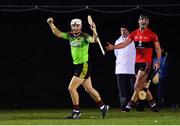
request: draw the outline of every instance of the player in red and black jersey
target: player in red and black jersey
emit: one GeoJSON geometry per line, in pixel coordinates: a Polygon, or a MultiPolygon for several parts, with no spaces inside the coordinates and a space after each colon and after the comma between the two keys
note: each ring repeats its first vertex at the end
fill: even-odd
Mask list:
{"type": "MultiPolygon", "coordinates": [[[[149,21],[149,17],[145,15],[140,15],[138,22],[139,26],[139,28],[138,29],[133,31],[124,42],[117,45],[113,45],[109,43],[108,42],[108,46],[106,46],[106,50],[110,50],[123,48],[127,46],[129,44],[134,41],[136,48],[136,63],[135,67],[136,75],[136,80],[134,89],[134,93],[130,101],[125,108],[124,111],[130,111],[136,104],[139,99],[138,94],[138,92],[144,89],[145,89],[147,82],[148,75],[150,71],[151,67],[152,61],[153,48],[155,48],[156,54],[158,59],[155,65],[155,69],[158,69],[160,66],[161,50],[159,41],[156,33],[155,33],[148,28],[149,21]]],[[[153,112],[159,111],[159,110],[154,99],[153,98],[150,91],[147,88],[147,95],[146,100],[148,101],[151,108],[153,112]]]]}

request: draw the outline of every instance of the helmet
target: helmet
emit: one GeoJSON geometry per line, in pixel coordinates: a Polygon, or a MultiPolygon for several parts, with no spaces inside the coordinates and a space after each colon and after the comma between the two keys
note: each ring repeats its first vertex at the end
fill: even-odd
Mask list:
{"type": "Polygon", "coordinates": [[[82,26],[82,22],[81,19],[79,19],[75,18],[77,19],[72,19],[70,25],[78,24],[82,26]]]}

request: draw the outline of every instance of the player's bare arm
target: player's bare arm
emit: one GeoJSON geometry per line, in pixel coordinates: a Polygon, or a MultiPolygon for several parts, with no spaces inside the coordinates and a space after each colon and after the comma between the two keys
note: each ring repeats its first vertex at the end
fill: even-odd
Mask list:
{"type": "Polygon", "coordinates": [[[107,42],[108,46],[105,47],[107,51],[108,50],[109,51],[115,49],[120,49],[125,47],[131,43],[132,41],[132,40],[128,38],[129,39],[127,39],[123,42],[116,45],[110,44],[112,43],[107,42]]]}
{"type": "Polygon", "coordinates": [[[98,42],[97,39],[98,37],[97,33],[95,29],[96,29],[96,26],[94,22],[92,22],[90,26],[91,29],[93,33],[93,43],[98,42]]]}
{"type": "Polygon", "coordinates": [[[96,26],[92,19],[91,15],[88,15],[87,20],[88,18],[88,22],[92,31],[93,31],[93,38],[94,42],[97,42],[98,43],[100,48],[103,55],[105,55],[105,52],[100,41],[98,34],[96,30],[96,26]]]}
{"type": "Polygon", "coordinates": [[[54,35],[58,36],[56,37],[61,37],[62,36],[61,32],[62,33],[54,24],[54,22],[53,17],[52,19],[51,17],[47,19],[47,23],[48,23],[54,35]]]}
{"type": "Polygon", "coordinates": [[[161,49],[159,41],[155,42],[154,44],[157,57],[158,60],[157,61],[154,66],[156,68],[154,69],[159,69],[160,67],[160,63],[161,53],[161,49]]]}

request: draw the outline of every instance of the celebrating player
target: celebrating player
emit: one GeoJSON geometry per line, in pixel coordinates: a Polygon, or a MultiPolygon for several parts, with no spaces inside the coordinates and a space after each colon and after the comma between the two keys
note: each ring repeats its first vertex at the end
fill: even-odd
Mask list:
{"type": "MultiPolygon", "coordinates": [[[[100,109],[102,113],[102,115],[103,119],[106,115],[109,108],[109,106],[104,104],[102,101],[100,96],[98,92],[93,88],[90,75],[91,71],[91,67],[88,61],[88,57],[89,43],[94,43],[97,37],[93,32],[93,37],[86,33],[82,32],[82,23],[81,19],[73,19],[70,24],[71,28],[71,31],[69,32],[63,32],[58,29],[54,24],[54,22],[53,18],[48,18],[47,21],[52,31],[57,37],[62,38],[66,40],[69,40],[71,49],[71,54],[73,59],[73,63],[75,67],[74,76],[73,76],[69,85],[68,89],[70,93],[73,105],[73,110],[71,115],[66,118],[69,119],[76,119],[80,118],[81,115],[79,103],[79,96],[77,90],[77,88],[81,85],[83,85],[86,91],[95,101],[100,109]]],[[[91,27],[91,29],[96,26],[92,22],[91,27]]]]}
{"type": "MultiPolygon", "coordinates": [[[[157,70],[160,66],[161,50],[159,41],[156,33],[155,33],[148,28],[149,21],[149,17],[146,15],[140,15],[138,20],[139,28],[131,33],[128,37],[124,42],[117,45],[113,45],[109,43],[106,49],[109,50],[117,49],[126,47],[129,44],[133,41],[135,42],[136,52],[136,62],[135,67],[136,75],[136,79],[133,96],[127,105],[124,109],[124,111],[128,112],[129,111],[134,107],[139,98],[138,96],[138,92],[144,89],[145,89],[147,82],[148,75],[150,71],[152,62],[153,47],[154,45],[157,56],[158,59],[156,63],[155,62],[155,67],[157,70]]],[[[150,91],[147,88],[147,95],[146,100],[148,101],[152,111],[156,112],[160,110],[159,109],[155,101],[152,96],[150,91]]]]}

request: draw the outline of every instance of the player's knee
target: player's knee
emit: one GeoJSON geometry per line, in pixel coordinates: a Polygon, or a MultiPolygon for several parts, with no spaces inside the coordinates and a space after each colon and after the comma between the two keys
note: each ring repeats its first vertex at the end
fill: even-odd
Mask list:
{"type": "Polygon", "coordinates": [[[134,87],[134,91],[138,91],[139,90],[139,86],[136,84],[134,87]]]}
{"type": "Polygon", "coordinates": [[[70,92],[72,92],[76,90],[74,87],[70,86],[68,88],[69,93],[70,92]]]}
{"type": "Polygon", "coordinates": [[[135,84],[134,90],[139,91],[145,88],[145,85],[141,84],[137,84],[136,86],[135,84]]]}
{"type": "Polygon", "coordinates": [[[87,93],[91,93],[93,90],[93,88],[85,88],[85,90],[87,93]]]}
{"type": "Polygon", "coordinates": [[[72,92],[72,88],[70,87],[68,87],[68,91],[71,92],[72,92]]]}
{"type": "Polygon", "coordinates": [[[141,89],[137,86],[133,89],[137,92],[139,92],[141,89]]]}

